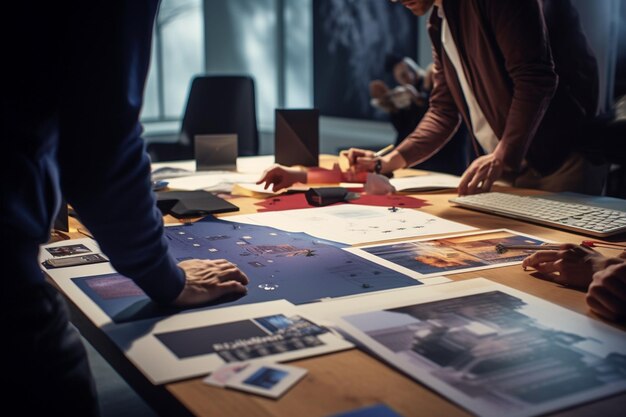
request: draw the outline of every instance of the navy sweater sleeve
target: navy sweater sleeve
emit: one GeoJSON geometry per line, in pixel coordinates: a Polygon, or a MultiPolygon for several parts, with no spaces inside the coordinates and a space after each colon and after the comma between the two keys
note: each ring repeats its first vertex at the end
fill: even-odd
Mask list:
{"type": "Polygon", "coordinates": [[[61,96],[58,156],[62,189],[65,196],[77,213],[81,221],[92,233],[116,270],[133,280],[156,302],[167,303],[176,298],[184,286],[184,274],[168,253],[168,245],[163,233],[163,221],[150,186],[150,164],[141,135],[141,127],[138,121],[150,57],[151,34],[158,1],[146,0],[135,0],[126,2],[85,2],[81,16],[66,33],[68,42],[73,42],[76,49],[66,56],[65,87],[61,96]]]}

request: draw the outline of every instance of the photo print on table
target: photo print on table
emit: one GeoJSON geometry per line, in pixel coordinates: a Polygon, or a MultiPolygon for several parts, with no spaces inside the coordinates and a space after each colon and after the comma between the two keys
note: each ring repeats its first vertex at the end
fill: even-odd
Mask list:
{"type": "Polygon", "coordinates": [[[345,250],[394,269],[417,279],[448,274],[519,264],[525,257],[535,251],[531,249],[512,249],[500,254],[496,249],[496,244],[515,245],[541,245],[549,241],[543,239],[505,229],[498,229],[450,236],[374,245],[363,246],[358,248],[346,248],[345,250]]]}
{"type": "Polygon", "coordinates": [[[52,256],[57,257],[89,253],[92,251],[88,247],[82,244],[71,244],[73,245],[57,246],[45,248],[52,256]]]}
{"type": "Polygon", "coordinates": [[[306,369],[293,366],[276,364],[261,363],[252,364],[234,375],[226,382],[226,387],[233,388],[273,398],[277,398],[281,396],[296,383],[305,376],[308,371],[306,369]]]}
{"type": "Polygon", "coordinates": [[[538,298],[482,278],[477,278],[421,289],[419,294],[408,295],[386,300],[370,298],[360,312],[344,314],[334,319],[341,329],[382,359],[477,415],[488,417],[515,417],[540,415],[626,390],[626,336],[619,330],[538,298]],[[445,287],[445,291],[434,291],[438,287],[445,287]]]}
{"type": "Polygon", "coordinates": [[[328,330],[298,316],[288,317],[282,314],[275,315],[170,332],[154,334],[156,338],[160,341],[178,358],[182,359],[214,353],[218,355],[226,362],[238,362],[286,352],[321,346],[325,343],[317,336],[328,332],[328,330]]]}

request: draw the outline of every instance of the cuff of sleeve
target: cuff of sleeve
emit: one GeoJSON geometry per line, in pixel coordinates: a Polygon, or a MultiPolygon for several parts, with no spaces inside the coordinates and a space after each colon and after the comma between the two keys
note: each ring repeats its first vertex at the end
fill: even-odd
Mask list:
{"type": "Polygon", "coordinates": [[[160,262],[145,275],[134,280],[137,285],[154,301],[160,304],[168,304],[175,300],[181,292],[185,284],[185,275],[183,270],[178,267],[171,256],[167,255],[162,258],[160,262]]]}

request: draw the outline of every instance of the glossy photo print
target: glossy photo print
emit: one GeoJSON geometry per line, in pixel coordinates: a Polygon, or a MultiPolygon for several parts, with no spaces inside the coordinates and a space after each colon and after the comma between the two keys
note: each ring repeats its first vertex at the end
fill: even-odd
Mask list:
{"type": "Polygon", "coordinates": [[[520,262],[527,256],[535,250],[531,249],[513,249],[505,251],[496,250],[497,245],[541,245],[547,242],[539,238],[515,232],[510,230],[501,229],[475,233],[442,237],[433,239],[425,239],[345,249],[366,258],[395,269],[415,278],[420,278],[443,275],[516,264],[520,262]]]}

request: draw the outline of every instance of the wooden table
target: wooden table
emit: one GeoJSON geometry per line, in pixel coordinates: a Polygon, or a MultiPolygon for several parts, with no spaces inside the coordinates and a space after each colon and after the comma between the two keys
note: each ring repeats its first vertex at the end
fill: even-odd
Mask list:
{"type": "MultiPolygon", "coordinates": [[[[289,363],[309,370],[307,376],[279,400],[275,400],[206,385],[198,378],[157,386],[152,385],[125,357],[121,351],[72,304],[72,319],[81,332],[142,397],[161,415],[186,415],[232,417],[322,417],[377,403],[385,403],[405,417],[418,416],[470,416],[468,412],[433,391],[365,353],[355,349],[289,363]]],[[[421,208],[425,212],[482,229],[506,228],[560,242],[581,242],[582,236],[502,217],[490,215],[452,206],[447,200],[456,194],[447,191],[414,195],[428,201],[431,205],[421,208]]],[[[464,280],[480,276],[536,296],[582,314],[591,315],[584,301],[584,293],[535,277],[517,265],[507,267],[450,275],[451,280],[464,280]]],[[[626,408],[626,393],[553,414],[560,416],[624,416],[626,408]]],[[[255,212],[257,199],[238,197],[230,200],[241,208],[239,214],[255,212]]],[[[495,188],[520,194],[537,194],[537,191],[501,188],[495,188]]],[[[625,325],[610,324],[625,331],[625,325]]],[[[333,159],[324,159],[322,165],[327,165],[333,159]]],[[[75,238],[80,234],[70,233],[75,238]]],[[[80,226],[73,222],[72,227],[80,226]]]]}

